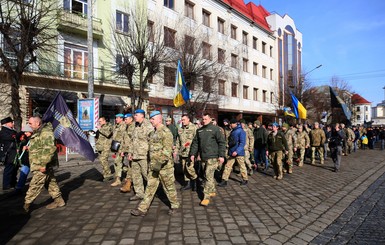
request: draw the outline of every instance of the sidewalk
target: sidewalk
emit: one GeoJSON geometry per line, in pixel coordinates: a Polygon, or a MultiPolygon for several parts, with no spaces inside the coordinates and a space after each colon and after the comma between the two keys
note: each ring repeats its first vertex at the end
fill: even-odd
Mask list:
{"type": "MultiPolygon", "coordinates": [[[[31,214],[27,215],[22,212],[23,196],[14,196],[10,194],[0,194],[0,244],[192,244],[319,244],[332,243],[339,244],[347,242],[355,243],[363,239],[367,227],[372,227],[375,221],[378,227],[385,227],[385,221],[377,217],[385,211],[383,203],[385,190],[385,152],[376,149],[358,152],[343,158],[340,172],[336,173],[332,172],[332,163],[329,158],[324,165],[313,165],[305,164],[303,168],[295,167],[293,174],[284,176],[282,181],[273,180],[271,168],[267,174],[257,173],[251,176],[248,186],[239,186],[239,177],[233,174],[226,188],[218,188],[217,195],[207,208],[199,206],[200,200],[197,193],[189,191],[177,192],[181,203],[180,211],[172,217],[167,215],[168,207],[164,202],[163,193],[157,193],[163,199],[155,198],[146,217],[132,217],[129,211],[137,206],[138,202],[129,202],[128,198],[133,194],[120,194],[118,188],[111,188],[108,183],[101,182],[100,164],[87,162],[80,156],[72,155],[69,163],[61,160],[60,167],[56,173],[67,206],[56,210],[46,210],[44,206],[51,201],[46,190],[34,202],[31,214]],[[355,238],[348,240],[342,235],[348,232],[355,238]],[[357,225],[356,218],[360,220],[357,225]]],[[[385,232],[380,233],[375,237],[373,231],[371,237],[381,244],[385,239],[385,232]]]]}

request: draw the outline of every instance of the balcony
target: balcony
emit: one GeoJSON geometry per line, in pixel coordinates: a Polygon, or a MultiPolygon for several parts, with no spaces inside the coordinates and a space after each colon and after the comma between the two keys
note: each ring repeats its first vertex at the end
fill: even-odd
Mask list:
{"type": "MultiPolygon", "coordinates": [[[[59,23],[58,30],[59,30],[70,33],[81,35],[85,37],[87,37],[88,22],[87,17],[87,16],[80,13],[72,13],[65,10],[61,10],[59,13],[59,23]]],[[[93,18],[93,35],[95,39],[102,39],[103,35],[102,20],[97,18],[93,18]]]]}

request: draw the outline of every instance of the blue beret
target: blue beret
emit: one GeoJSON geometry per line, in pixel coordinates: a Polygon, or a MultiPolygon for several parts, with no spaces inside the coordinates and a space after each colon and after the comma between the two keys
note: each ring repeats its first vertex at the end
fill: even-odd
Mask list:
{"type": "Polygon", "coordinates": [[[145,111],[142,109],[137,109],[136,111],[135,109],[135,114],[140,113],[145,114],[145,111]]]}
{"type": "Polygon", "coordinates": [[[157,115],[160,115],[162,113],[159,111],[152,111],[150,114],[150,118],[151,118],[157,115]]]}
{"type": "Polygon", "coordinates": [[[132,114],[130,113],[126,114],[125,113],[124,118],[132,117],[132,114]]]}
{"type": "Polygon", "coordinates": [[[279,124],[275,122],[271,125],[274,126],[279,127],[279,124]]]}
{"type": "Polygon", "coordinates": [[[123,118],[125,116],[123,114],[119,113],[120,114],[116,114],[115,117],[119,117],[123,118]]]}

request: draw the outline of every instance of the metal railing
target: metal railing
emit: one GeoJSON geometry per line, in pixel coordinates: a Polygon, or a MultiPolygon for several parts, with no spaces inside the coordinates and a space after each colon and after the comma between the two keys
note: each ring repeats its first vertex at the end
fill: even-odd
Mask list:
{"type": "MultiPolygon", "coordinates": [[[[74,13],[67,10],[63,10],[59,13],[61,22],[59,23],[63,25],[67,23],[71,25],[71,27],[74,27],[78,29],[84,30],[86,33],[88,26],[87,19],[87,15],[80,13],[74,13]]],[[[103,33],[102,22],[102,20],[98,18],[93,17],[93,29],[98,32],[103,33]]]]}

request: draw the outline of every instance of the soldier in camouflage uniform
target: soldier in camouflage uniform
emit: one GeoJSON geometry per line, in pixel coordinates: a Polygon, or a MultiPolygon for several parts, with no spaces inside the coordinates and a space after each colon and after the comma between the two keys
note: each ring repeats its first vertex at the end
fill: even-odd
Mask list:
{"type": "Polygon", "coordinates": [[[218,162],[221,166],[224,161],[225,152],[226,148],[226,142],[220,128],[212,123],[211,115],[206,112],[203,116],[203,126],[198,129],[191,146],[190,151],[190,159],[193,163],[199,152],[201,160],[202,168],[204,169],[205,175],[204,197],[200,204],[200,205],[204,206],[208,206],[210,202],[210,198],[216,196],[214,173],[218,166],[218,162]]]}
{"type": "MultiPolygon", "coordinates": [[[[226,143],[226,152],[228,151],[228,140],[231,133],[231,129],[230,127],[229,120],[225,118],[223,122],[224,126],[221,130],[224,136],[226,143]]],[[[228,157],[226,153],[226,159],[228,157]]]]}
{"type": "MultiPolygon", "coordinates": [[[[135,125],[133,122],[133,118],[132,114],[128,113],[130,114],[125,114],[124,119],[124,121],[127,126],[126,132],[123,135],[123,141],[121,147],[122,157],[128,154],[129,150],[129,146],[132,140],[132,134],[135,127],[135,125]]],[[[123,167],[123,171],[127,172],[126,173],[126,176],[124,185],[120,188],[120,192],[124,193],[131,192],[132,178],[131,162],[129,160],[127,164],[127,165],[123,167]]]]}
{"type": "MultiPolygon", "coordinates": [[[[126,134],[127,125],[124,122],[124,115],[122,114],[119,114],[115,115],[115,121],[116,123],[114,127],[113,132],[112,140],[114,140],[122,144],[123,140],[124,134],[126,134]]],[[[110,186],[115,187],[121,185],[121,179],[123,164],[124,155],[124,151],[122,151],[122,149],[121,144],[118,150],[115,154],[114,169],[115,167],[115,181],[110,186]]]]}
{"type": "Polygon", "coordinates": [[[287,151],[289,152],[285,155],[285,161],[284,161],[286,169],[283,170],[285,173],[287,169],[287,171],[290,175],[293,171],[293,155],[296,150],[297,150],[296,145],[297,147],[296,138],[296,134],[294,130],[290,128],[289,124],[285,123],[282,126],[282,132],[284,133],[288,147],[287,151]]]}
{"type": "Polygon", "coordinates": [[[148,161],[149,139],[149,134],[154,130],[151,124],[145,117],[145,111],[141,109],[136,109],[134,117],[135,123],[135,127],[132,133],[132,140],[129,146],[128,158],[131,162],[132,180],[133,180],[135,195],[130,198],[131,201],[139,200],[143,199],[144,195],[144,180],[148,181],[147,180],[148,170],[148,161]]]}
{"type": "Polygon", "coordinates": [[[253,173],[253,166],[250,160],[251,155],[253,155],[254,145],[254,137],[253,132],[248,126],[245,121],[245,120],[242,119],[240,122],[241,122],[242,127],[246,134],[246,138],[245,151],[245,157],[244,155],[245,160],[246,168],[247,166],[248,175],[252,175],[253,173]]]}
{"type": "Polygon", "coordinates": [[[305,153],[305,149],[309,148],[310,146],[310,139],[308,135],[308,133],[303,130],[303,125],[298,125],[298,129],[296,133],[297,143],[297,150],[299,153],[299,161],[298,166],[301,167],[303,166],[305,153]]]}
{"type": "Polygon", "coordinates": [[[103,116],[99,118],[97,127],[98,131],[97,133],[96,150],[98,151],[99,155],[99,159],[103,169],[103,181],[108,181],[112,179],[113,178],[108,161],[108,159],[110,152],[112,137],[113,131],[111,126],[108,122],[107,124],[106,118],[103,116]]]}
{"type": "Polygon", "coordinates": [[[195,184],[196,186],[195,180],[197,179],[197,175],[194,168],[194,162],[190,162],[189,155],[191,144],[195,136],[197,128],[192,122],[191,124],[190,118],[186,114],[182,116],[182,127],[178,129],[178,137],[176,147],[176,154],[179,154],[179,158],[181,161],[182,166],[184,175],[185,185],[180,190],[186,190],[191,189],[195,190],[195,184]],[[191,178],[191,183],[190,181],[191,178]]]}
{"type": "Polygon", "coordinates": [[[325,132],[321,129],[319,127],[319,123],[317,122],[314,123],[314,128],[310,131],[309,136],[311,144],[311,154],[312,152],[311,159],[311,164],[314,165],[316,156],[315,157],[316,151],[319,153],[320,161],[321,164],[324,164],[323,147],[325,140],[326,142],[326,137],[325,132]]]}
{"type": "Polygon", "coordinates": [[[347,145],[347,150],[348,154],[351,154],[353,150],[353,143],[355,139],[355,135],[354,131],[350,128],[347,128],[347,135],[346,133],[347,139],[346,137],[347,145]]]}
{"type": "Polygon", "coordinates": [[[179,207],[179,203],[177,197],[177,193],[175,187],[174,166],[172,158],[173,148],[173,136],[169,129],[162,123],[162,114],[158,111],[153,111],[150,115],[150,122],[155,129],[150,133],[149,140],[150,170],[148,176],[148,184],[143,199],[139,204],[137,208],[131,211],[131,214],[135,216],[142,216],[146,215],[159,185],[160,181],[164,191],[171,205],[171,207],[168,213],[170,215],[174,214],[179,207]]]}
{"type": "Polygon", "coordinates": [[[266,153],[269,157],[269,160],[273,166],[274,170],[274,175],[273,177],[278,180],[281,180],[283,177],[282,163],[283,153],[287,154],[288,152],[288,147],[285,136],[282,132],[283,131],[278,131],[279,127],[279,123],[273,123],[272,126],[272,130],[269,134],[267,138],[267,149],[266,153]]]}
{"type": "Polygon", "coordinates": [[[31,117],[29,120],[29,124],[34,131],[34,133],[30,139],[30,144],[27,148],[29,152],[30,165],[33,176],[28,190],[25,197],[24,211],[28,212],[31,204],[41,192],[44,186],[48,185],[48,191],[54,201],[45,207],[48,209],[53,209],[65,206],[65,204],[55,177],[53,168],[58,162],[57,154],[54,139],[53,128],[51,123],[43,124],[41,118],[37,117],[31,117]]]}
{"type": "Polygon", "coordinates": [[[348,142],[349,134],[347,128],[346,128],[344,123],[340,123],[341,130],[342,130],[345,135],[345,137],[343,141],[343,149],[342,151],[344,156],[347,156],[349,152],[348,151],[348,142]]]}

